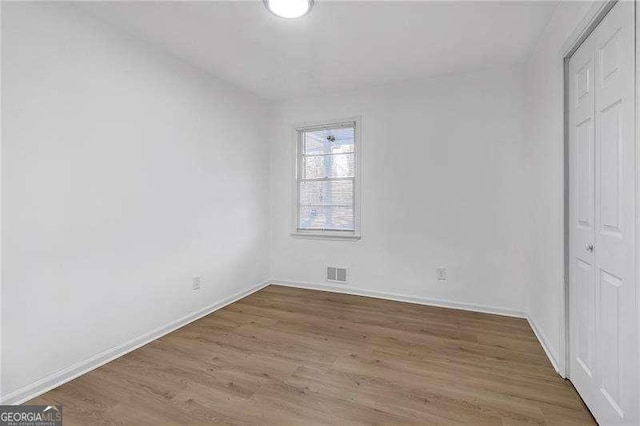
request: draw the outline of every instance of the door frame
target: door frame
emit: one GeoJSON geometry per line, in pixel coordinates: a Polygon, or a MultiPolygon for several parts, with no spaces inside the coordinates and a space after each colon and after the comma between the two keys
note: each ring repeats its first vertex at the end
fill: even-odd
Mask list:
{"type": "MultiPolygon", "coordinates": [[[[562,290],[560,294],[561,312],[560,319],[560,343],[558,365],[558,373],[564,378],[569,378],[571,353],[570,352],[570,321],[569,276],[569,141],[569,60],[582,43],[593,31],[619,0],[595,1],[588,11],[564,44],[559,54],[559,61],[562,65],[561,70],[562,74],[563,130],[561,152],[562,162],[561,167],[563,171],[559,187],[562,188],[563,200],[561,207],[561,244],[562,270],[560,279],[562,283],[562,290]]],[[[640,206],[640,149],[640,121],[637,116],[640,109],[640,42],[640,8],[637,0],[634,0],[636,4],[635,11],[635,107],[635,147],[636,167],[635,200],[636,207],[640,206]]],[[[640,261],[636,260],[635,270],[636,292],[636,306],[640,306],[640,289],[638,285],[640,281],[640,261]]],[[[640,248],[640,214],[636,213],[636,227],[635,244],[636,248],[640,248]]],[[[640,315],[637,322],[640,331],[640,315]]],[[[640,383],[640,375],[637,382],[640,383]]]]}

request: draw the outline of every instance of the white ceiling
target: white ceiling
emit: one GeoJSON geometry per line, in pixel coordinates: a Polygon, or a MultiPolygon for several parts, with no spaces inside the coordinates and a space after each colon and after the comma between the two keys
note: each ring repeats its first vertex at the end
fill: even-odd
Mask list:
{"type": "Polygon", "coordinates": [[[385,84],[396,81],[525,61],[533,49],[557,3],[536,1],[472,2],[359,1],[342,2],[316,0],[316,5],[309,15],[298,20],[288,21],[275,17],[266,10],[261,1],[95,2],[83,3],[81,7],[86,11],[131,33],[142,37],[181,58],[221,78],[255,93],[264,98],[273,100],[303,96],[325,92],[335,92],[385,84]]]}

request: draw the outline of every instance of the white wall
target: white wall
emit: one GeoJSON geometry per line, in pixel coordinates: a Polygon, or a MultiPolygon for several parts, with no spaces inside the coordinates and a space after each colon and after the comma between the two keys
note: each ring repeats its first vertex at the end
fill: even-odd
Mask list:
{"type": "Polygon", "coordinates": [[[562,320],[564,313],[562,294],[564,290],[563,265],[563,175],[564,171],[563,74],[562,49],[564,45],[591,7],[592,1],[560,3],[539,41],[534,53],[524,71],[527,90],[527,140],[526,162],[529,181],[528,189],[532,202],[529,207],[527,220],[536,230],[531,241],[531,254],[526,283],[529,316],[536,325],[541,336],[562,371],[564,365],[562,320]]]}
{"type": "Polygon", "coordinates": [[[531,236],[535,231],[525,219],[529,208],[538,201],[525,191],[524,83],[522,66],[514,66],[433,78],[427,80],[340,95],[286,102],[275,109],[271,154],[272,204],[272,278],[276,281],[319,284],[325,283],[325,266],[334,264],[351,266],[349,287],[358,290],[375,291],[520,312],[525,311],[525,274],[531,236]],[[290,238],[292,193],[291,189],[293,152],[292,127],[294,123],[349,117],[361,114],[363,121],[363,179],[362,240],[357,242],[305,240],[290,238]],[[436,267],[447,267],[449,275],[448,283],[436,282],[436,267]]]}
{"type": "Polygon", "coordinates": [[[267,105],[135,40],[60,4],[2,2],[2,229],[2,373],[2,388],[4,396],[62,369],[266,280],[269,272],[269,233],[267,105]],[[191,279],[194,274],[203,274],[202,290],[191,291],[191,279]]]}

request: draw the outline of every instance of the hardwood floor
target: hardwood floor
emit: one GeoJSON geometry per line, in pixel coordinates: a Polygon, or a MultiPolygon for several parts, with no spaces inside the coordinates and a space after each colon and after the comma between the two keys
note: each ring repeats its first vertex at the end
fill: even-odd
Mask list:
{"type": "Polygon", "coordinates": [[[127,423],[132,424],[239,423],[266,424],[418,424],[446,423],[495,424],[543,423],[552,424],[590,424],[595,423],[570,383],[557,376],[526,320],[507,317],[317,291],[271,286],[167,335],[35,399],[28,404],[63,404],[65,424],[127,423]]]}

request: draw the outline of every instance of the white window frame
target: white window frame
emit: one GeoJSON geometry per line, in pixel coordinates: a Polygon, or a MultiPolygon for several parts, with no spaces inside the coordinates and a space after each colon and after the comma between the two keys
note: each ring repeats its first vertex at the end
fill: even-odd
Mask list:
{"type": "Polygon", "coordinates": [[[293,132],[293,152],[292,185],[291,236],[299,238],[356,241],[361,239],[361,217],[362,147],[362,119],[359,115],[341,119],[306,122],[294,125],[293,132]],[[343,126],[349,124],[354,125],[354,149],[355,153],[354,166],[355,170],[354,185],[354,231],[307,230],[298,228],[299,212],[299,181],[301,174],[301,164],[303,149],[301,136],[303,131],[318,130],[343,126]]]}

